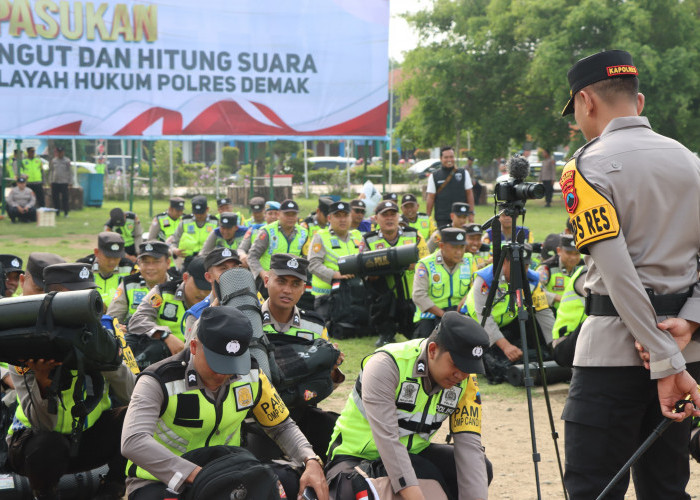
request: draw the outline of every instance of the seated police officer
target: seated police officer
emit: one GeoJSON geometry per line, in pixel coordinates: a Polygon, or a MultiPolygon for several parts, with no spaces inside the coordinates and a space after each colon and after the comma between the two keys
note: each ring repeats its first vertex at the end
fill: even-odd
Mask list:
{"type": "Polygon", "coordinates": [[[405,225],[415,228],[423,239],[428,241],[434,229],[434,223],[428,215],[418,211],[419,209],[418,201],[414,195],[409,193],[410,194],[404,194],[401,199],[401,216],[402,221],[405,225]]]}
{"type": "MultiPolygon", "coordinates": [[[[12,254],[0,254],[0,267],[4,274],[5,297],[12,297],[16,292],[20,283],[20,276],[25,273],[22,269],[22,258],[12,254]]],[[[2,279],[2,275],[0,273],[0,279],[2,279]]]]}
{"type": "MultiPolygon", "coordinates": [[[[97,382],[87,373],[85,397],[101,386],[102,398],[86,418],[76,455],[71,453],[71,435],[75,417],[72,413],[77,371],[62,372],[57,402],[49,394],[56,368],[60,363],[54,359],[27,360],[26,368],[11,367],[10,372],[17,394],[19,403],[14,420],[8,434],[9,453],[8,462],[12,471],[27,476],[36,499],[59,499],[56,489],[61,475],[89,470],[107,463],[110,469],[96,498],[120,500],[124,492],[124,469],[125,461],[119,452],[122,425],[126,408],[111,408],[110,389],[122,401],[128,401],[136,379],[123,362],[118,370],[101,372],[104,381],[97,382]]],[[[82,290],[96,288],[92,274],[85,264],[54,264],[46,267],[43,272],[46,292],[57,292],[82,290]]]]}
{"type": "Polygon", "coordinates": [[[133,262],[125,257],[124,241],[120,233],[103,231],[98,234],[97,248],[94,249],[94,253],[83,258],[77,260],[77,262],[90,265],[94,275],[98,290],[102,298],[105,310],[108,308],[119,284],[122,276],[127,276],[132,273],[133,266],[133,262]]]}
{"type": "Polygon", "coordinates": [[[123,277],[119,284],[108,308],[107,314],[119,320],[120,323],[126,325],[150,289],[156,285],[170,280],[179,278],[180,274],[170,268],[170,255],[169,246],[165,243],[157,241],[143,242],[139,247],[139,256],[137,261],[139,272],[123,277]]]}
{"type": "Polygon", "coordinates": [[[53,264],[67,263],[64,259],[56,254],[44,252],[32,252],[27,259],[27,270],[25,274],[20,275],[20,285],[22,289],[22,296],[38,295],[44,293],[45,284],[43,277],[43,272],[45,268],[53,264]]]}
{"type": "Polygon", "coordinates": [[[360,199],[355,199],[350,201],[351,213],[351,229],[356,229],[362,233],[369,232],[372,228],[372,224],[370,220],[365,218],[367,207],[365,202],[360,199]]]}
{"type": "Polygon", "coordinates": [[[248,229],[240,222],[239,215],[232,212],[224,212],[219,215],[219,227],[214,230],[206,239],[200,253],[202,255],[207,255],[213,249],[217,247],[225,247],[234,250],[236,250],[243,239],[248,229]]]}
{"type": "Polygon", "coordinates": [[[348,483],[354,468],[363,460],[374,461],[369,472],[374,477],[386,476],[374,484],[390,482],[390,490],[405,499],[426,499],[436,484],[418,481],[429,478],[437,480],[449,496],[456,499],[487,499],[490,466],[481,443],[481,403],[476,374],[484,372],[482,353],[488,345],[488,335],[475,321],[456,312],[447,312],[439,325],[429,337],[385,346],[363,360],[356,384],[336,424],[329,448],[327,471],[331,492],[339,500],[360,498],[348,483]],[[430,443],[430,439],[448,418],[450,431],[454,438],[454,445],[430,443]]]}
{"type": "Polygon", "coordinates": [[[540,276],[541,283],[544,288],[548,303],[556,312],[558,309],[566,288],[573,275],[582,264],[581,255],[574,242],[573,235],[561,234],[556,250],[556,254],[543,262],[537,269],[540,276]]]}
{"type": "Polygon", "coordinates": [[[172,354],[176,354],[185,348],[182,321],[187,310],[206,298],[211,290],[211,285],[205,278],[204,256],[197,256],[191,262],[188,269],[180,280],[173,280],[155,285],[143,299],[128,323],[128,332],[132,334],[146,335],[153,339],[162,339],[172,354]]]}
{"type": "Polygon", "coordinates": [[[127,466],[127,492],[130,500],[174,498],[167,490],[179,493],[193,481],[202,468],[181,457],[185,452],[215,445],[240,446],[240,429],[242,421],[250,411],[255,419],[292,460],[306,466],[297,486],[274,464],[289,499],[296,497],[298,491],[310,485],[321,500],[329,498],[321,463],[309,444],[290,417],[286,407],[268,379],[252,359],[248,348],[253,332],[249,320],[238,310],[227,307],[209,307],[202,312],[196,338],[191,341],[187,349],[148,368],[139,378],[126,416],[122,441],[122,454],[130,460],[127,466]]]}
{"type": "Polygon", "coordinates": [[[219,282],[219,277],[226,271],[235,267],[241,267],[241,260],[236,251],[222,247],[217,247],[207,254],[204,260],[204,278],[211,286],[211,293],[205,298],[187,310],[183,318],[181,327],[185,337],[185,344],[192,340],[196,334],[195,325],[201,314],[204,309],[210,306],[219,306],[219,299],[217,293],[217,287],[213,284],[219,282]]]}
{"type": "MultiPolygon", "coordinates": [[[[511,269],[510,254],[506,254],[498,282],[494,283],[493,264],[477,271],[465,303],[468,314],[478,322],[482,322],[482,313],[491,286],[497,286],[491,313],[484,326],[489,336],[489,346],[484,357],[486,372],[489,383],[496,384],[503,382],[508,367],[521,359],[523,354],[517,311],[509,309],[510,296],[508,290],[511,269]]],[[[539,281],[539,274],[527,268],[527,276],[531,292],[536,322],[539,326],[537,340],[548,346],[552,342],[553,312],[548,306],[546,297],[539,281]]],[[[529,245],[525,245],[523,265],[528,266],[532,249],[529,245]]],[[[535,338],[528,331],[528,347],[534,348],[535,338]]]]}
{"type": "MultiPolygon", "coordinates": [[[[472,214],[470,207],[467,203],[460,202],[456,202],[452,204],[450,215],[451,225],[446,227],[463,228],[467,224],[469,215],[472,214]]],[[[437,230],[432,233],[427,243],[428,250],[431,254],[437,250],[440,240],[441,232],[437,230]]]]}
{"type": "Polygon", "coordinates": [[[275,201],[264,202],[263,198],[257,197],[252,200],[260,200],[259,203],[264,206],[264,212],[262,212],[262,221],[258,221],[260,213],[257,209],[258,204],[253,204],[251,199],[251,205],[253,212],[253,219],[257,222],[248,224],[248,229],[243,239],[237,249],[238,254],[244,267],[248,267],[247,255],[261,228],[278,220],[280,203],[275,201]]]}
{"type": "Polygon", "coordinates": [[[124,247],[126,256],[135,263],[137,257],[137,251],[142,241],[142,236],[143,230],[139,219],[135,213],[130,211],[125,212],[120,208],[116,207],[110,211],[110,218],[105,224],[104,231],[111,231],[121,235],[124,241],[124,247]]]}
{"type": "Polygon", "coordinates": [[[470,223],[463,226],[467,234],[467,238],[466,251],[472,254],[476,263],[477,269],[481,269],[492,262],[491,250],[489,245],[482,243],[483,233],[482,226],[475,223],[470,223]]]}
{"type": "Polygon", "coordinates": [[[337,262],[340,257],[359,253],[362,236],[359,230],[350,230],[350,207],[347,202],[339,201],[331,204],[328,209],[328,219],[330,227],[317,231],[313,239],[309,253],[309,270],[312,275],[312,293],[314,297],[314,310],[325,320],[329,319],[330,294],[333,281],[342,280],[353,278],[353,275],[345,275],[340,273],[337,262]]]}
{"type": "Polygon", "coordinates": [[[567,284],[560,302],[552,332],[553,341],[552,343],[555,362],[562,366],[572,367],[577,339],[582,325],[587,316],[585,309],[585,301],[584,282],[588,270],[588,266],[582,265],[576,269],[567,284]]]}
{"type": "MultiPolygon", "coordinates": [[[[512,229],[513,221],[512,217],[503,212],[499,217],[499,221],[501,226],[501,244],[504,244],[512,239],[512,229]]],[[[534,236],[530,229],[524,226],[517,226],[516,238],[522,237],[525,243],[534,243],[534,236]]],[[[491,245],[493,244],[493,233],[490,227],[486,232],[486,234],[483,239],[484,242],[491,245]]]]}
{"type": "Polygon", "coordinates": [[[173,235],[179,224],[184,211],[185,201],[182,197],[172,197],[169,201],[169,205],[168,210],[158,214],[153,218],[148,235],[148,240],[156,240],[166,242],[169,237],[173,235]]]}
{"type": "MultiPolygon", "coordinates": [[[[375,345],[380,346],[394,341],[394,335],[398,331],[410,337],[413,332],[413,316],[415,312],[415,307],[411,300],[415,265],[411,265],[409,269],[397,275],[389,275],[384,277],[368,276],[366,283],[370,293],[369,308],[372,327],[377,331],[379,337],[375,345]]],[[[415,229],[408,227],[402,227],[399,223],[398,206],[392,201],[381,201],[375,209],[376,218],[378,226],[377,230],[368,232],[363,235],[363,244],[360,252],[379,250],[410,244],[417,244],[420,259],[428,255],[428,251],[424,241],[415,229]]]]}
{"type": "Polygon", "coordinates": [[[467,294],[471,285],[473,275],[477,269],[472,255],[466,252],[466,233],[464,229],[454,227],[442,229],[438,251],[420,260],[416,267],[413,289],[413,299],[417,309],[413,320],[416,324],[415,338],[427,338],[446,312],[457,310],[461,301],[467,294]]]}
{"type": "Polygon", "coordinates": [[[209,214],[208,202],[206,197],[200,195],[192,198],[191,202],[192,206],[192,214],[184,215],[174,234],[167,243],[171,244],[173,255],[184,259],[182,270],[186,270],[190,262],[201,250],[206,240],[209,236],[218,226],[218,219],[214,216],[209,214]]]}

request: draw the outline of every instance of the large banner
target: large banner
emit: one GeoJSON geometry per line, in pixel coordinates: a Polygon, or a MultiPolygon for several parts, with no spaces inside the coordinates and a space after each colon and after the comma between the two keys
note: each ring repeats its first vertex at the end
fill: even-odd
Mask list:
{"type": "Polygon", "coordinates": [[[73,0],[0,0],[0,138],[59,136],[156,138],[166,136],[181,139],[254,136],[265,137],[385,137],[388,108],[388,38],[389,0],[160,0],[149,2],[110,0],[89,2],[73,0]]]}

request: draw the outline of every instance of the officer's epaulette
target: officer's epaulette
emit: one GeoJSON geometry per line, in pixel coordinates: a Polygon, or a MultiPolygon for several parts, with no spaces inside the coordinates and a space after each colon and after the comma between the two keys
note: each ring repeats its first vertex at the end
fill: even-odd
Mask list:
{"type": "Polygon", "coordinates": [[[95,259],[95,255],[93,254],[91,254],[83,258],[77,260],[76,262],[79,263],[93,264],[95,259]]]}
{"type": "Polygon", "coordinates": [[[122,277],[122,280],[125,285],[128,283],[138,283],[143,279],[140,273],[140,272],[132,274],[122,277]]]}
{"type": "Polygon", "coordinates": [[[174,295],[177,289],[182,282],[182,279],[173,279],[159,285],[160,291],[170,293],[174,295]]]}
{"type": "Polygon", "coordinates": [[[301,318],[302,319],[315,323],[325,327],[325,322],[324,318],[314,311],[299,310],[301,318]]]}
{"type": "Polygon", "coordinates": [[[219,219],[214,215],[212,214],[208,214],[208,221],[214,221],[218,223],[219,219]]]}
{"type": "Polygon", "coordinates": [[[136,217],[136,216],[135,212],[130,211],[126,211],[124,214],[126,218],[130,218],[135,219],[136,217]]]}
{"type": "Polygon", "coordinates": [[[555,254],[541,263],[541,265],[543,265],[547,266],[551,268],[559,267],[559,256],[555,254]]]}
{"type": "Polygon", "coordinates": [[[163,211],[163,212],[156,214],[156,216],[154,217],[159,217],[168,216],[168,212],[167,211],[163,211]]]}
{"type": "Polygon", "coordinates": [[[184,214],[182,217],[183,221],[186,220],[194,219],[194,214],[184,214]]]}
{"type": "Polygon", "coordinates": [[[171,267],[166,270],[170,280],[177,280],[182,278],[182,274],[175,268],[171,267]]]}
{"type": "Polygon", "coordinates": [[[367,239],[371,237],[377,237],[379,236],[379,232],[376,230],[370,230],[372,231],[365,232],[363,235],[364,238],[367,239]]]}
{"type": "Polygon", "coordinates": [[[417,212],[417,216],[427,216],[427,214],[422,212],[417,212]]]}
{"type": "Polygon", "coordinates": [[[402,229],[404,233],[410,233],[408,232],[418,233],[417,229],[411,226],[406,226],[402,229]]]}

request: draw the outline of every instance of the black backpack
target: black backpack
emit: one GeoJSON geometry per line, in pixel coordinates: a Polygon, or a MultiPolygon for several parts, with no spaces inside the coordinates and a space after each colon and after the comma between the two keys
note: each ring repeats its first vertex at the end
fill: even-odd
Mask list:
{"type": "Polygon", "coordinates": [[[215,446],[193,450],[182,455],[183,458],[202,467],[192,484],[181,495],[181,500],[281,500],[283,490],[277,476],[271,466],[263,464],[250,452],[240,447],[220,446],[215,446]]]}

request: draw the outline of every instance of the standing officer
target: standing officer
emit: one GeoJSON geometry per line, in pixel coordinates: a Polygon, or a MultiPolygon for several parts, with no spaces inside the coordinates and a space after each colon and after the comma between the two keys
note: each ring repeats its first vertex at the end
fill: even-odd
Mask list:
{"type": "MultiPolygon", "coordinates": [[[[415,312],[415,307],[411,301],[414,276],[413,264],[409,269],[398,275],[388,275],[383,277],[367,276],[367,286],[373,295],[369,308],[372,325],[376,330],[379,337],[376,343],[377,347],[393,342],[395,333],[399,331],[410,337],[413,331],[413,316],[415,312]]],[[[424,241],[414,228],[400,226],[397,205],[391,201],[382,201],[377,205],[375,212],[378,226],[377,230],[368,232],[363,235],[363,243],[360,251],[372,251],[410,244],[418,245],[419,259],[427,256],[428,252],[424,241]]]]}
{"type": "MultiPolygon", "coordinates": [[[[470,207],[467,203],[455,202],[452,206],[449,216],[450,216],[450,225],[445,227],[462,228],[467,224],[470,211],[470,207]]],[[[432,253],[437,249],[440,242],[441,231],[437,230],[431,234],[430,238],[427,242],[428,251],[432,253]]]]}
{"type": "Polygon", "coordinates": [[[108,308],[115,293],[122,277],[130,275],[133,268],[133,263],[128,259],[124,258],[124,241],[121,235],[117,233],[104,231],[98,234],[97,248],[94,249],[94,253],[77,261],[91,266],[98,289],[102,298],[105,310],[108,308]]]}
{"type": "Polygon", "coordinates": [[[173,280],[155,285],[144,298],[129,321],[128,326],[129,333],[140,335],[146,335],[151,338],[163,340],[172,354],[176,354],[185,348],[182,326],[184,317],[187,310],[206,298],[211,290],[211,285],[205,278],[204,256],[197,256],[191,263],[187,270],[179,280],[173,280]]]}
{"type": "MultiPolygon", "coordinates": [[[[589,268],[585,282],[590,312],[581,329],[575,353],[573,375],[564,411],[566,459],[565,484],[572,500],[596,497],[664,416],[679,421],[692,413],[688,404],[682,414],[671,413],[676,402],[690,394],[695,405],[700,407],[700,394],[696,385],[700,356],[700,343],[691,338],[700,323],[700,289],[697,272],[697,256],[700,251],[700,160],[678,142],[654,133],[642,112],[645,98],[638,90],[638,72],[628,51],[615,50],[600,52],[580,60],[567,72],[571,97],[562,114],[572,113],[587,142],[565,166],[560,183],[566,208],[573,225],[575,241],[589,268]],[[633,346],[636,339],[650,356],[650,371],[646,371],[633,346]]],[[[639,498],[688,498],[685,489],[689,476],[688,445],[690,419],[671,425],[631,469],[639,498]]],[[[608,498],[623,498],[628,485],[628,477],[620,481],[608,498]]]]}
{"type": "Polygon", "coordinates": [[[171,280],[177,273],[169,274],[170,260],[170,254],[168,244],[156,241],[142,243],[139,248],[139,256],[137,260],[139,272],[124,277],[119,284],[106,314],[118,319],[120,323],[126,325],[133,314],[150,289],[156,285],[171,280]]]}
{"type": "Polygon", "coordinates": [[[360,199],[355,199],[350,202],[351,212],[351,229],[358,229],[362,234],[371,230],[371,221],[365,217],[367,207],[365,202],[360,199]]]}
{"type": "MultiPolygon", "coordinates": [[[[209,307],[202,312],[196,338],[189,342],[188,348],[176,355],[149,367],[137,381],[125,420],[121,446],[123,455],[129,459],[127,466],[127,493],[130,500],[170,498],[166,489],[179,493],[194,480],[203,468],[181,457],[185,452],[217,445],[240,446],[242,424],[249,412],[265,431],[293,461],[306,466],[297,488],[301,491],[310,485],[320,500],[328,500],[328,492],[321,462],[292,419],[281,398],[268,379],[252,360],[248,347],[254,333],[249,320],[237,309],[226,307],[209,307]]],[[[295,499],[298,491],[281,476],[287,497],[295,499]]]]}
{"type": "Polygon", "coordinates": [[[104,231],[112,231],[121,235],[124,241],[124,247],[125,253],[130,260],[136,261],[137,255],[137,251],[142,241],[143,230],[139,219],[135,213],[130,211],[124,212],[121,208],[115,207],[110,212],[110,218],[105,224],[104,231]]]}
{"type": "Polygon", "coordinates": [[[337,280],[345,280],[354,276],[340,274],[337,262],[340,257],[359,253],[362,237],[359,231],[350,229],[350,208],[348,202],[340,201],[331,204],[329,210],[328,217],[330,228],[319,230],[314,237],[309,254],[309,270],[312,275],[312,293],[315,297],[314,310],[325,320],[329,319],[329,303],[332,281],[337,280]]]}
{"type": "MultiPolygon", "coordinates": [[[[427,213],[430,217],[435,206],[435,221],[439,229],[450,224],[450,210],[454,202],[466,202],[470,207],[474,207],[474,199],[472,191],[472,184],[469,174],[462,168],[456,168],[454,150],[451,146],[441,147],[440,154],[441,168],[429,176],[427,191],[427,213]]],[[[469,217],[469,222],[475,221],[473,212],[469,217]]]]}
{"type": "Polygon", "coordinates": [[[20,175],[26,176],[27,180],[27,186],[36,194],[36,199],[37,207],[45,207],[45,201],[43,185],[43,172],[41,159],[35,156],[35,147],[28,147],[26,157],[22,159],[22,163],[20,169],[20,175]]]}
{"type": "Polygon", "coordinates": [[[296,222],[299,210],[297,203],[292,200],[286,200],[281,203],[279,220],[261,228],[248,254],[248,263],[254,275],[264,281],[270,266],[271,256],[277,253],[287,253],[299,256],[304,256],[303,250],[308,238],[308,231],[296,222]]]}
{"type": "Polygon", "coordinates": [[[200,253],[206,256],[214,247],[225,247],[234,250],[236,250],[242,241],[249,227],[243,226],[240,222],[239,215],[232,212],[224,212],[219,214],[219,227],[214,230],[208,237],[204,244],[200,253]]]}
{"type": "Polygon", "coordinates": [[[181,221],[172,237],[171,245],[173,250],[173,254],[177,257],[184,258],[184,262],[182,272],[186,270],[189,263],[201,250],[204,243],[208,237],[218,226],[218,219],[214,216],[208,213],[209,209],[207,204],[207,200],[205,196],[196,196],[192,198],[192,214],[184,215],[181,221]]]}
{"type": "Polygon", "coordinates": [[[544,288],[548,303],[556,312],[564,295],[564,292],[571,278],[581,263],[581,255],[575,245],[574,240],[572,235],[560,235],[560,242],[556,250],[556,254],[542,263],[537,269],[540,276],[540,282],[544,288]]]}
{"type": "Polygon", "coordinates": [[[428,337],[445,313],[452,310],[457,310],[461,301],[468,293],[472,280],[472,275],[477,271],[473,256],[465,252],[466,232],[460,228],[444,228],[441,232],[439,250],[432,254],[420,260],[416,267],[413,288],[413,300],[417,309],[414,318],[416,325],[415,338],[422,338],[428,337]]]}
{"type": "Polygon", "coordinates": [[[329,461],[327,468],[331,492],[337,500],[351,500],[361,498],[348,482],[347,477],[362,460],[373,461],[369,477],[384,477],[390,484],[383,491],[398,493],[403,499],[426,499],[430,494],[418,480],[425,478],[441,479],[450,498],[459,499],[487,499],[490,467],[481,444],[481,403],[476,374],[484,373],[482,355],[488,344],[488,335],[475,321],[456,312],[448,312],[430,337],[385,346],[363,360],[357,381],[335,426],[328,453],[329,461]],[[430,443],[430,439],[448,419],[450,432],[454,438],[454,445],[430,443]]]}
{"type": "Polygon", "coordinates": [[[418,232],[425,241],[429,241],[428,240],[435,229],[431,219],[427,214],[418,211],[419,207],[416,197],[412,194],[406,194],[402,196],[401,203],[402,222],[418,231],[418,232]]]}
{"type": "Polygon", "coordinates": [[[5,297],[12,297],[16,292],[20,283],[21,277],[24,273],[22,269],[23,260],[19,257],[11,254],[0,254],[0,265],[4,272],[5,286],[5,297]]]}
{"type": "MultiPolygon", "coordinates": [[[[124,473],[125,461],[120,454],[119,442],[126,408],[112,408],[109,394],[111,389],[120,401],[128,402],[135,383],[135,377],[123,362],[117,371],[98,372],[99,382],[91,373],[85,374],[85,397],[100,390],[94,397],[101,398],[85,417],[76,455],[71,454],[72,428],[80,412],[74,413],[77,372],[73,370],[62,371],[58,400],[51,403],[50,387],[56,374],[54,370],[60,363],[54,360],[28,360],[25,367],[11,367],[10,371],[19,401],[14,420],[8,432],[8,464],[13,471],[28,477],[34,496],[40,500],[59,499],[56,489],[62,474],[87,471],[108,463],[109,471],[96,498],[118,500],[124,495],[124,473]]],[[[91,289],[96,287],[91,274],[83,264],[55,264],[46,267],[43,272],[46,290],[59,292],[91,289]]]]}
{"type": "Polygon", "coordinates": [[[156,240],[166,242],[169,237],[173,235],[179,224],[184,210],[185,200],[180,197],[174,197],[169,199],[169,205],[168,210],[157,214],[152,221],[148,235],[148,240],[156,240]]]}
{"type": "Polygon", "coordinates": [[[70,205],[69,190],[73,183],[73,176],[74,178],[73,167],[70,158],[65,157],[65,153],[64,148],[60,146],[56,148],[55,156],[51,160],[49,165],[50,167],[51,186],[53,207],[59,211],[62,209],[67,218],[70,205]]]}

